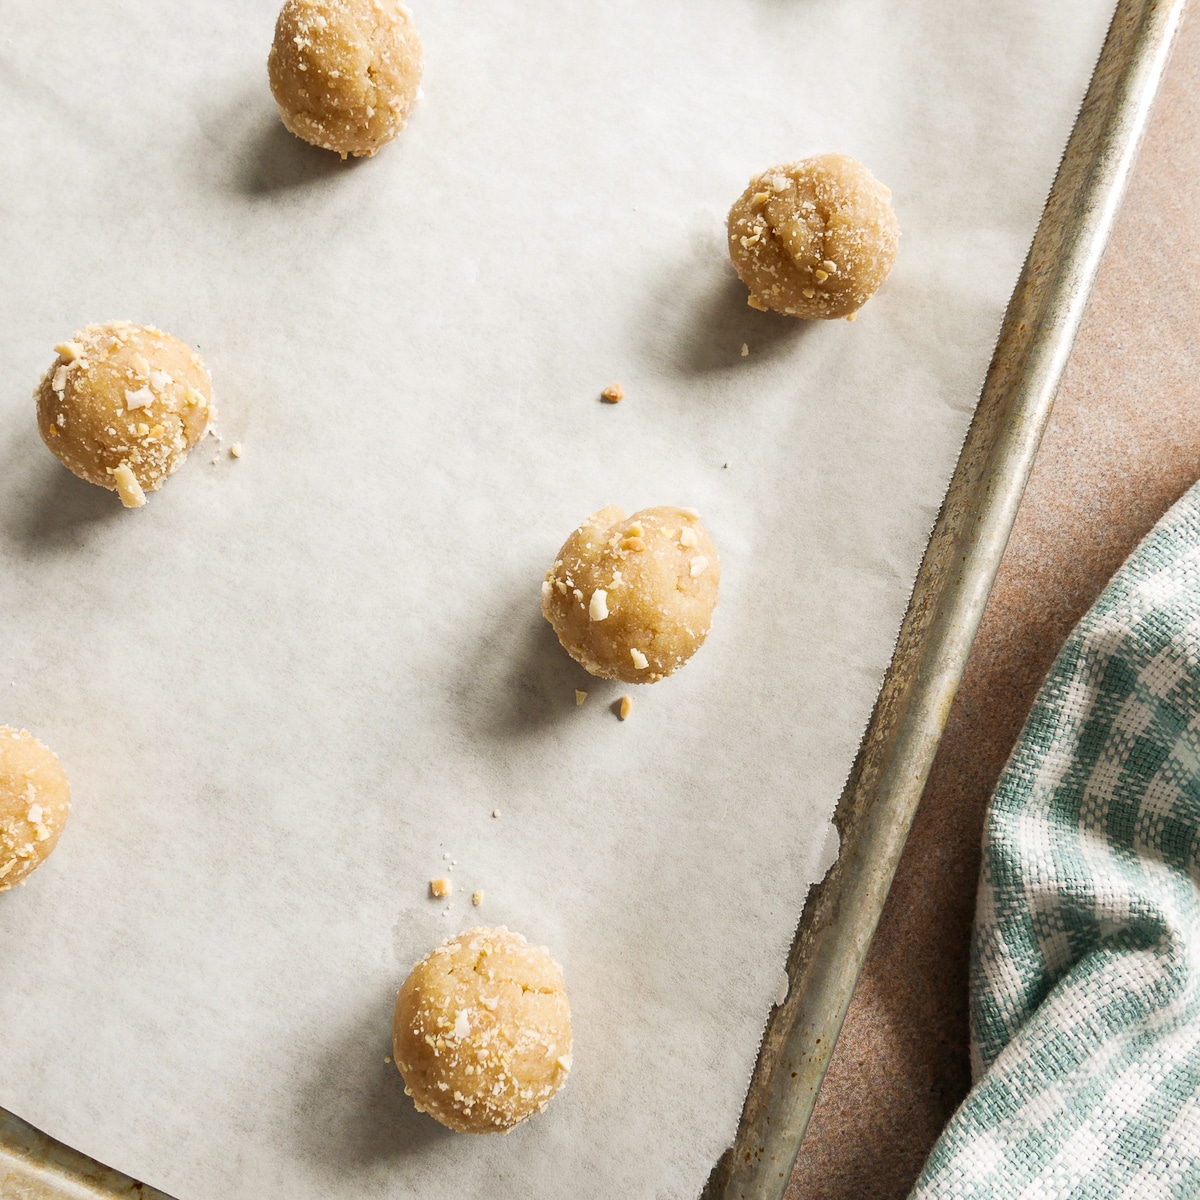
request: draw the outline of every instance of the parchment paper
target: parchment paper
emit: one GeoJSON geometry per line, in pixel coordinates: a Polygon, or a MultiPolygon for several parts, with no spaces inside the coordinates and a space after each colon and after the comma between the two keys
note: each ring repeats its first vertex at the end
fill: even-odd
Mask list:
{"type": "Polygon", "coordinates": [[[1101,41],[1112,0],[672,0],[433,2],[415,11],[428,50],[424,100],[406,133],[375,160],[349,164],[298,143],[279,126],[264,74],[274,0],[7,1],[0,50],[0,194],[5,284],[0,300],[0,576],[2,721],[28,727],[59,752],[75,788],[70,824],[49,866],[0,900],[0,1103],[61,1140],[186,1200],[400,1197],[694,1197],[731,1135],[805,892],[835,852],[828,820],[867,719],[1008,298],[1101,41]],[[444,937],[477,922],[505,923],[550,946],[566,970],[577,1044],[570,1085],[546,1112],[504,1139],[454,1136],[413,1111],[388,1056],[392,996],[411,963],[444,937]],[[607,706],[625,689],[591,680],[561,652],[538,611],[541,574],[578,520],[605,503],[696,505],[723,554],[723,593],[711,640],[678,677],[636,692],[632,718],[620,724],[607,706]],[[87,322],[121,317],[160,325],[201,348],[221,399],[220,432],[138,513],[68,475],[39,444],[29,397],[57,342],[87,322]],[[825,149],[859,156],[893,189],[903,235],[899,266],[857,321],[807,324],[750,311],[724,255],[723,216],[753,171],[825,149]],[[448,904],[428,899],[427,881],[451,867],[457,890],[448,904]],[[628,399],[612,408],[597,393],[618,379],[628,399]]]}

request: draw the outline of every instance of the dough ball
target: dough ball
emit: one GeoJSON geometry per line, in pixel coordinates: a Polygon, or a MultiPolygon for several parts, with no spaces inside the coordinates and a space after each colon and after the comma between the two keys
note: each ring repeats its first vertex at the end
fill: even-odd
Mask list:
{"type": "Polygon", "coordinates": [[[188,452],[204,435],[213,416],[211,379],[199,355],[179,340],[155,328],[121,321],[90,325],[56,348],[58,356],[35,392],[39,430],[46,445],[65,466],[82,479],[117,492],[127,508],[145,503],[144,490],[156,490],[184,461],[188,452]]]}
{"type": "Polygon", "coordinates": [[[402,130],[417,97],[422,70],[423,50],[407,6],[397,0],[286,0],[277,20],[274,42],[267,61],[270,85],[286,128],[307,142],[342,155],[372,156],[402,130]]]}
{"type": "Polygon", "coordinates": [[[750,290],[749,305],[803,318],[836,318],[851,315],[867,301],[887,278],[896,258],[899,230],[890,202],[891,192],[860,163],[844,155],[827,154],[772,168],[755,177],[731,209],[727,224],[730,256],[737,273],[750,290]]]}
{"type": "Polygon", "coordinates": [[[718,597],[720,566],[717,552],[695,510],[664,506],[641,510],[628,519],[619,507],[606,507],[587,519],[566,541],[542,584],[542,609],[568,653],[593,675],[633,683],[656,682],[680,668],[706,639],[718,597]]]}
{"type": "Polygon", "coordinates": [[[0,891],[5,891],[24,879],[43,863],[55,847],[68,815],[70,794],[67,778],[56,756],[28,732],[0,725],[0,891]]]}
{"type": "Polygon", "coordinates": [[[426,1112],[453,1130],[478,1133],[507,1131],[544,1107],[566,1081],[571,1064],[570,1012],[561,969],[545,948],[535,947],[503,926],[493,929],[478,927],[448,940],[415,965],[397,995],[393,1024],[393,1057],[418,1110],[426,1112]]]}

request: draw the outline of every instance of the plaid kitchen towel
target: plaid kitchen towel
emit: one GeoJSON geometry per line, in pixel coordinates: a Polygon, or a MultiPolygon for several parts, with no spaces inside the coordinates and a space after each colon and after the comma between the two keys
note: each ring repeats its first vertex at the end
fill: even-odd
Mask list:
{"type": "Polygon", "coordinates": [[[1075,630],[1049,673],[992,799],[986,823],[971,969],[973,1090],[938,1142],[910,1200],[1080,1200],[1200,1197],[1200,483],[1175,505],[1129,559],[1075,630]]]}

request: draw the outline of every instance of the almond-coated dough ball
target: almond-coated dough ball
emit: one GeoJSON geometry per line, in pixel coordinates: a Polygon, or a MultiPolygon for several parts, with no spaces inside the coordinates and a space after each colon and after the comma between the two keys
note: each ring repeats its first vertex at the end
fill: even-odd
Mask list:
{"type": "Polygon", "coordinates": [[[423,50],[407,6],[397,0],[287,0],[279,14],[268,64],[270,85],[286,129],[306,141],[343,156],[372,156],[402,130],[417,97],[422,72],[423,50]]]}
{"type": "Polygon", "coordinates": [[[186,344],[156,328],[116,321],[88,326],[70,340],[55,347],[58,355],[36,391],[38,428],[46,445],[65,466],[82,479],[117,492],[127,508],[145,504],[145,490],[155,490],[184,462],[188,451],[205,435],[214,413],[210,377],[199,355],[186,344]]]}
{"type": "Polygon", "coordinates": [[[477,927],[446,941],[414,966],[397,995],[393,1021],[393,1057],[417,1108],[454,1130],[477,1133],[505,1132],[544,1107],[566,1081],[571,1065],[572,1044],[569,1008],[561,969],[545,948],[531,946],[524,937],[502,926],[494,929],[477,927]]]}
{"type": "Polygon", "coordinates": [[[44,862],[56,845],[68,815],[70,792],[66,775],[53,752],[24,730],[0,725],[0,892],[7,890],[24,879],[44,862]]]}
{"type": "Polygon", "coordinates": [[[771,168],[755,177],[730,211],[727,224],[730,257],[739,276],[750,290],[749,305],[803,318],[837,318],[852,315],[873,295],[890,273],[897,254],[899,229],[890,201],[891,192],[860,163],[845,155],[827,154],[771,168]]]}
{"type": "Polygon", "coordinates": [[[610,505],[590,517],[565,541],[542,585],[542,609],[568,653],[594,676],[634,683],[656,682],[681,667],[706,639],[718,596],[721,569],[717,553],[695,509],[662,506],[644,509],[627,519],[623,510],[610,505]]]}

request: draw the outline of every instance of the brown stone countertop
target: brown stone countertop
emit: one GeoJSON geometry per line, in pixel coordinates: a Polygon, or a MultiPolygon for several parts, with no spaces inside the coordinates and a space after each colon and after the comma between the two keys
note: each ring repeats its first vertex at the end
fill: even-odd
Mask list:
{"type": "Polygon", "coordinates": [[[1150,125],[936,761],[792,1178],[786,1200],[900,1200],[908,1194],[938,1133],[968,1091],[967,956],[979,862],[979,842],[985,805],[1044,676],[1069,632],[1143,535],[1200,474],[1200,110],[1200,5],[1192,5],[1151,117],[1150,125]]]}

